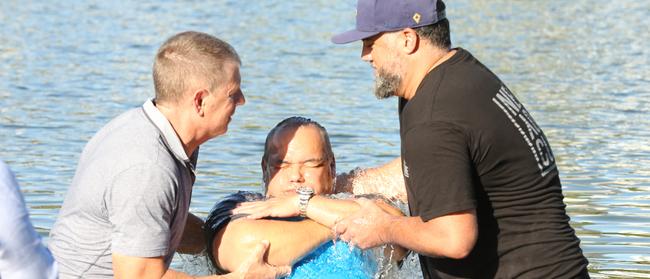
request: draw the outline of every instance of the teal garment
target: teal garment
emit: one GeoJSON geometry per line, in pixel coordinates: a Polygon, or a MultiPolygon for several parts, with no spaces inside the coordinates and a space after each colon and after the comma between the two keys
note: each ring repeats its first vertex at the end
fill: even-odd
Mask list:
{"type": "Polygon", "coordinates": [[[358,248],[349,249],[350,247],[345,241],[335,241],[337,242],[328,241],[320,246],[300,261],[294,265],[292,274],[287,278],[373,278],[378,269],[376,258],[370,251],[363,251],[358,248]]]}

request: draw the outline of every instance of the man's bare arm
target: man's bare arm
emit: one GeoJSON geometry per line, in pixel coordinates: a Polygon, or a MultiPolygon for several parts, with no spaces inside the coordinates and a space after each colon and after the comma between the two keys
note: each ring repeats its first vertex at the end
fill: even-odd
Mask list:
{"type": "Polygon", "coordinates": [[[189,212],[188,215],[180,244],[177,250],[177,252],[185,254],[199,254],[205,250],[205,243],[203,233],[203,228],[204,221],[199,217],[189,212]]]}
{"type": "Polygon", "coordinates": [[[335,188],[336,192],[348,192],[356,195],[376,193],[390,199],[394,199],[407,202],[406,188],[404,182],[401,164],[401,156],[377,168],[360,169],[356,169],[346,173],[339,174],[336,179],[336,183],[335,188]]]}
{"type": "Polygon", "coordinates": [[[336,230],[340,235],[341,239],[351,242],[364,249],[373,247],[388,243],[393,243],[430,257],[445,257],[457,259],[463,258],[469,254],[475,245],[478,235],[478,227],[476,219],[476,213],[474,209],[452,213],[429,220],[425,222],[419,217],[394,216],[387,213],[373,202],[360,200],[361,210],[337,223],[336,230]]]}
{"type": "Polygon", "coordinates": [[[212,243],[214,256],[220,267],[226,270],[234,270],[241,263],[259,241],[267,239],[270,243],[270,247],[265,259],[271,265],[291,265],[326,241],[332,239],[333,235],[331,230],[311,220],[294,221],[272,220],[255,220],[242,218],[232,221],[223,229],[219,231],[212,243]]]}

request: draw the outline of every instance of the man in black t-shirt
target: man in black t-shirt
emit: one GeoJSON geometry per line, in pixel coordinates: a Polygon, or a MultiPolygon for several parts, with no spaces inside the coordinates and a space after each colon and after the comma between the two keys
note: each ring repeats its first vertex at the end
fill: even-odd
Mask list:
{"type": "MultiPolygon", "coordinates": [[[[366,203],[362,211],[340,221],[336,227],[342,238],[364,249],[391,242],[419,253],[424,278],[588,278],[587,263],[565,210],[558,171],[552,151],[544,134],[528,112],[500,79],[463,48],[450,48],[449,22],[445,17],[445,4],[435,0],[358,0],[356,29],[333,37],[332,42],[341,43],[363,40],[362,59],[373,66],[377,79],[375,93],[378,98],[398,97],[401,141],[401,159],[364,175],[390,175],[390,170],[396,170],[403,176],[412,217],[389,216],[370,203],[366,203]]],[[[363,184],[362,171],[345,180],[363,184]]]]}

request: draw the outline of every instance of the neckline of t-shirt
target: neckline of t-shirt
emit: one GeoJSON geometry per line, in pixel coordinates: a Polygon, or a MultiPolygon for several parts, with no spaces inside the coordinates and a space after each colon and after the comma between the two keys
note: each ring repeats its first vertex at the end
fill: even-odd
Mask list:
{"type": "MultiPolygon", "coordinates": [[[[452,50],[456,50],[456,53],[451,57],[434,68],[429,71],[423,78],[416,90],[416,92],[420,91],[422,87],[428,79],[432,77],[434,73],[439,72],[443,70],[450,65],[454,64],[464,57],[467,53],[467,51],[460,47],[450,49],[452,50]]],[[[404,98],[400,98],[406,101],[401,111],[404,111],[411,102],[416,100],[419,94],[415,94],[411,100],[407,100],[404,98]]]]}
{"type": "Polygon", "coordinates": [[[457,63],[459,61],[466,55],[467,51],[464,49],[460,47],[456,47],[449,50],[452,51],[457,51],[451,57],[434,68],[429,71],[425,76],[423,80],[430,76],[433,73],[437,71],[441,71],[442,70],[450,65],[457,63]]]}
{"type": "MultiPolygon", "coordinates": [[[[448,59],[429,71],[422,79],[418,85],[418,88],[414,90],[416,92],[420,91],[426,80],[430,78],[433,74],[441,71],[448,66],[457,62],[465,56],[467,52],[466,50],[460,47],[450,49],[453,51],[454,50],[457,52],[448,59]]],[[[415,94],[411,100],[407,100],[403,98],[406,102],[405,107],[409,103],[417,98],[418,94],[415,94]]]]}

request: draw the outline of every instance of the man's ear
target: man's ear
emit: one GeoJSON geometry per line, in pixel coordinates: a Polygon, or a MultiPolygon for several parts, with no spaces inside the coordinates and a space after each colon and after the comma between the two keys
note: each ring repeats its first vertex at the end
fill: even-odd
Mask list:
{"type": "Polygon", "coordinates": [[[417,33],[414,29],[410,28],[405,28],[399,33],[400,37],[400,39],[402,42],[401,46],[403,51],[407,54],[411,54],[418,50],[418,46],[419,48],[420,39],[417,33]]]}
{"type": "Polygon", "coordinates": [[[266,196],[268,193],[268,188],[270,180],[270,170],[266,167],[268,166],[266,161],[264,157],[261,162],[262,171],[264,187],[264,195],[266,196]]]}
{"type": "Polygon", "coordinates": [[[202,89],[195,91],[193,95],[193,108],[196,112],[198,114],[201,116],[204,116],[205,110],[204,112],[205,106],[205,99],[209,93],[210,92],[206,89],[202,89]]]}
{"type": "Polygon", "coordinates": [[[264,158],[261,162],[261,165],[263,177],[263,182],[267,185],[269,181],[269,176],[270,174],[268,173],[266,160],[264,158]]]}
{"type": "Polygon", "coordinates": [[[332,178],[335,178],[336,176],[336,162],[334,157],[333,155],[331,160],[330,167],[330,171],[332,178]]]}

